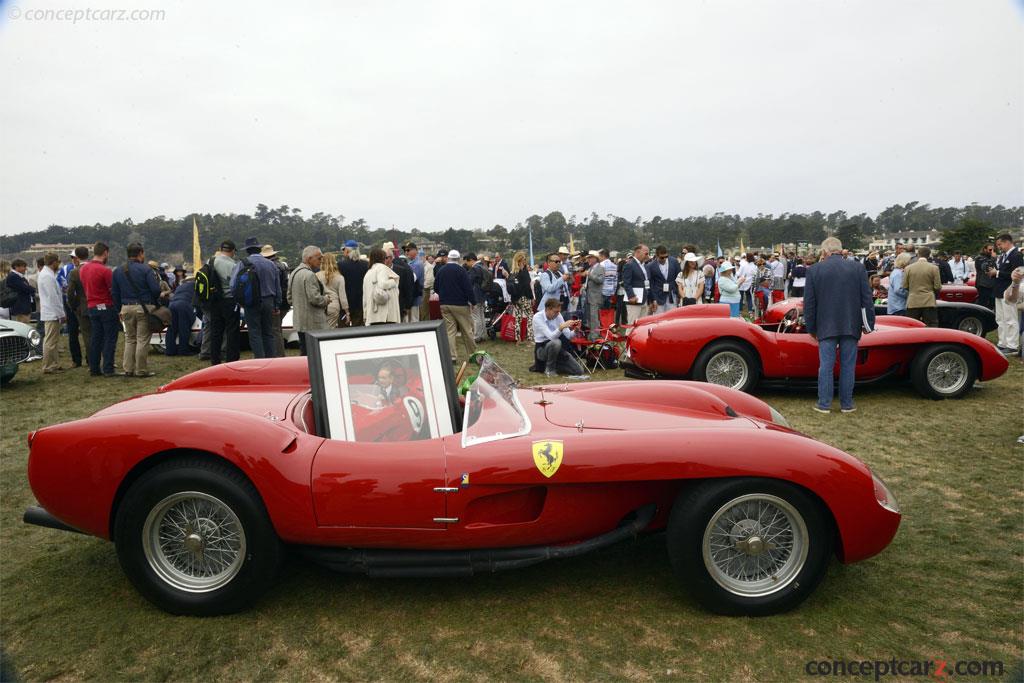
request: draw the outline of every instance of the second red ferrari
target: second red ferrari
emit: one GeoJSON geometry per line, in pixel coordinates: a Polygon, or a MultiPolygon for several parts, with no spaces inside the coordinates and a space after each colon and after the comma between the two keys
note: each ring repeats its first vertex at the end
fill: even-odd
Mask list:
{"type": "MultiPolygon", "coordinates": [[[[818,371],[818,343],[804,330],[801,299],[789,299],[772,305],[758,324],[729,316],[729,306],[719,304],[686,306],[660,315],[640,319],[629,333],[623,364],[629,377],[692,378],[749,392],[756,384],[815,385],[818,371]]],[[[909,379],[922,396],[935,399],[960,398],[970,391],[976,380],[993,380],[1007,371],[1009,361],[986,339],[958,330],[926,327],[923,323],[903,316],[878,317],[876,330],[860,338],[855,376],[858,383],[909,379]]]]}

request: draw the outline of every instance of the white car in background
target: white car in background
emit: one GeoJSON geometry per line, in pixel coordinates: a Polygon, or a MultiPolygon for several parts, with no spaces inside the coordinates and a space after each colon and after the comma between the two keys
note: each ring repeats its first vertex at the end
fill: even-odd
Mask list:
{"type": "MultiPolygon", "coordinates": [[[[293,328],[292,317],[293,313],[290,309],[282,320],[282,332],[287,346],[298,346],[299,341],[298,334],[293,328]]],[[[197,317],[193,323],[190,338],[190,344],[196,351],[201,347],[203,330],[202,319],[197,317]]],[[[160,353],[165,353],[167,328],[160,332],[151,334],[151,348],[160,353]]],[[[239,324],[242,337],[241,345],[243,349],[248,347],[248,331],[244,321],[239,324]]]]}
{"type": "Polygon", "coordinates": [[[38,331],[31,325],[12,320],[0,319],[0,385],[6,385],[14,378],[21,363],[37,360],[42,357],[42,339],[38,331]]]}

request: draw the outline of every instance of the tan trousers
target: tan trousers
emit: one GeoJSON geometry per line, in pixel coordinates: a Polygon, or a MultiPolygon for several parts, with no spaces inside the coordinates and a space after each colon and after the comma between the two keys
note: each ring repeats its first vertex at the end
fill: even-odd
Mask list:
{"type": "Polygon", "coordinates": [[[131,375],[137,372],[144,373],[148,371],[148,358],[151,335],[147,316],[140,304],[122,305],[121,314],[125,330],[125,343],[123,361],[124,370],[126,375],[131,375]]]}
{"type": "Polygon", "coordinates": [[[424,287],[423,299],[420,305],[419,312],[419,320],[424,321],[428,321],[430,318],[430,297],[432,293],[432,287],[424,287]]]}
{"type": "Polygon", "coordinates": [[[61,322],[57,320],[43,322],[45,331],[43,343],[43,372],[51,372],[60,369],[60,363],[59,346],[61,322]]]}
{"type": "Polygon", "coordinates": [[[457,332],[461,333],[462,341],[468,358],[477,350],[474,338],[473,323],[470,314],[470,306],[455,306],[441,305],[441,311],[442,317],[445,321],[451,356],[453,361],[457,360],[455,346],[457,332]]]}

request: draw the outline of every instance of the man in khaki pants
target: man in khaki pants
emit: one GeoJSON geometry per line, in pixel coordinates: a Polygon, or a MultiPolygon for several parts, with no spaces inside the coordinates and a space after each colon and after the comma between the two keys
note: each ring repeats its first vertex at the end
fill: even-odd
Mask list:
{"type": "Polygon", "coordinates": [[[456,336],[461,335],[467,358],[476,351],[473,329],[473,324],[470,314],[470,306],[475,303],[474,293],[467,271],[460,263],[461,255],[457,250],[452,250],[447,254],[448,264],[435,269],[434,285],[439,297],[442,317],[445,320],[452,362],[456,362],[456,336]]]}
{"type": "Polygon", "coordinates": [[[907,317],[919,320],[931,327],[938,327],[938,320],[936,296],[941,290],[941,279],[938,266],[928,261],[931,251],[929,247],[920,247],[918,251],[918,260],[904,268],[902,288],[908,291],[906,313],[907,317]]]}
{"type": "Polygon", "coordinates": [[[59,258],[55,252],[48,252],[44,257],[44,266],[39,270],[37,283],[40,300],[40,320],[44,322],[45,332],[43,346],[43,373],[48,374],[65,370],[60,365],[59,349],[60,331],[65,315],[63,305],[63,298],[56,277],[56,272],[60,265],[59,258]]]}
{"type": "Polygon", "coordinates": [[[128,261],[125,265],[116,269],[113,274],[112,291],[115,309],[119,311],[120,319],[125,327],[124,377],[150,377],[156,374],[148,370],[147,362],[151,335],[147,312],[156,308],[160,290],[159,282],[155,271],[146,264],[144,249],[140,243],[135,242],[128,245],[127,250],[128,261]]]}

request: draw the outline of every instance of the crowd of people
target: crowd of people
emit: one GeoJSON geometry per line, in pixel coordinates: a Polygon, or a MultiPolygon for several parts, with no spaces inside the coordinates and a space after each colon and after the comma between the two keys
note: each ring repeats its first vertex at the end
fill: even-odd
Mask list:
{"type": "MultiPolygon", "coordinates": [[[[903,315],[937,326],[936,297],[942,285],[973,282],[979,292],[978,303],[994,309],[999,327],[998,346],[1007,354],[1021,353],[1020,282],[1024,268],[1020,251],[1009,235],[1002,235],[973,258],[897,246],[892,253],[856,257],[829,239],[814,256],[752,252],[731,256],[702,254],[691,244],[674,257],[666,246],[638,245],[626,255],[604,249],[572,253],[566,246],[546,255],[535,268],[522,250],[508,261],[500,254],[461,253],[453,249],[423,255],[415,243],[374,245],[365,256],[356,242],[346,241],[338,253],[325,253],[316,245],[303,248],[300,265],[291,269],[272,246],[249,236],[239,252],[230,238],[196,273],[146,260],[143,244],[128,244],[124,263],[112,269],[107,244],[76,248],[63,265],[55,252],[38,259],[36,273],[28,274],[25,260],[15,259],[3,279],[11,317],[27,323],[36,310],[43,339],[43,373],[61,372],[59,341],[65,325],[72,368],[86,364],[93,376],[115,376],[114,350],[119,332],[125,333],[120,376],[148,377],[152,328],[166,324],[166,355],[196,355],[214,365],[239,359],[243,321],[254,358],[268,358],[285,355],[283,322],[290,309],[301,353],[307,354],[307,332],[342,327],[412,322],[429,319],[432,300],[444,319],[453,362],[458,343],[468,357],[501,320],[506,321],[509,341],[533,343],[536,372],[583,375],[573,350],[576,336],[596,339],[607,324],[630,325],[640,317],[700,303],[727,303],[733,316],[759,317],[770,304],[791,296],[805,296],[805,307],[814,310],[812,281],[822,288],[821,274],[836,267],[813,267],[820,262],[845,262],[846,274],[857,272],[872,309],[883,304],[888,314],[903,315]],[[201,349],[192,348],[192,330],[197,317],[203,318],[201,349]]],[[[843,300],[860,301],[860,285],[843,300]]],[[[819,310],[837,310],[843,307],[831,300],[819,310]]],[[[840,359],[850,349],[838,344],[840,359]]]]}

